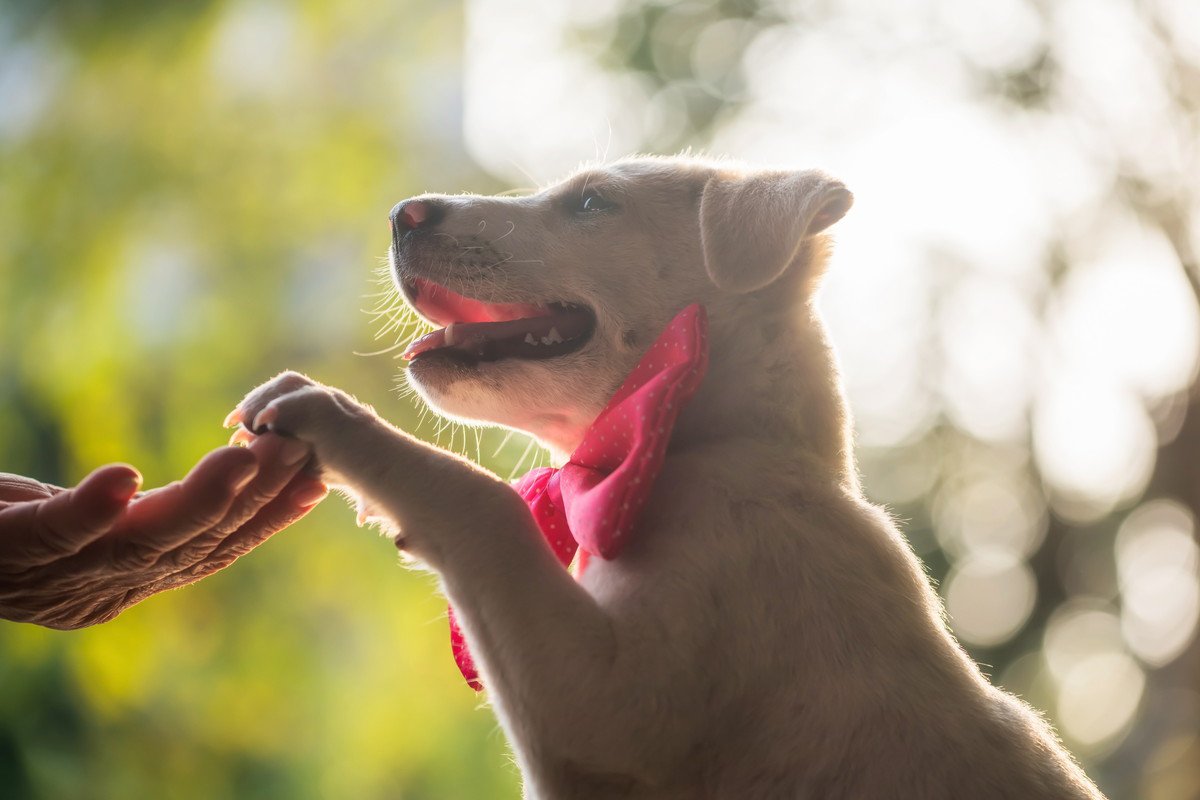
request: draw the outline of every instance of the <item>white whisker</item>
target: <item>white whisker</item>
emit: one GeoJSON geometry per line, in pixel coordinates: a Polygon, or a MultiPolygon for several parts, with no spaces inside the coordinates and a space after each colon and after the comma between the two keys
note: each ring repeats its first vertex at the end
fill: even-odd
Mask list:
{"type": "Polygon", "coordinates": [[[504,234],[493,241],[493,243],[501,240],[513,233],[515,230],[515,224],[512,220],[507,221],[510,226],[509,230],[504,234]]]}
{"type": "Polygon", "coordinates": [[[364,357],[370,357],[382,355],[392,352],[406,344],[403,342],[398,342],[388,347],[380,350],[365,353],[356,351],[352,351],[353,355],[364,357]]]}
{"type": "Polygon", "coordinates": [[[531,173],[513,159],[509,159],[511,164],[535,185],[539,185],[540,183],[531,173]]]}
{"type": "Polygon", "coordinates": [[[515,479],[516,474],[520,471],[525,459],[528,457],[535,446],[535,441],[531,438],[529,438],[525,448],[510,474],[508,478],[510,482],[515,479]]]}
{"type": "Polygon", "coordinates": [[[510,429],[505,434],[500,444],[492,454],[492,458],[498,457],[500,453],[509,442],[514,434],[514,432],[510,429]]]}

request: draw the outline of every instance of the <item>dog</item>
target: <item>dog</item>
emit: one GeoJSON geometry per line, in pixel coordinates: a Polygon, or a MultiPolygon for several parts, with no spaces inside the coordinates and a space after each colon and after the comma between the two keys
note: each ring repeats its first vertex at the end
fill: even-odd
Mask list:
{"type": "Polygon", "coordinates": [[[273,430],[309,442],[326,477],[359,498],[362,514],[382,518],[395,530],[397,547],[436,572],[517,758],[529,798],[817,798],[1094,799],[1102,796],[1038,714],[989,683],[946,628],[943,609],[919,562],[888,514],[863,498],[852,450],[851,424],[835,358],[813,300],[831,251],[826,230],[849,210],[853,196],[840,182],[818,171],[763,170],[682,156],[633,158],[581,172],[529,196],[425,195],[400,203],[391,212],[393,279],[415,310],[443,329],[412,345],[408,379],[430,406],[449,417],[527,431],[565,462],[650,345],[682,308],[703,305],[709,324],[709,371],[678,417],[634,534],[613,558],[593,557],[577,579],[554,558],[523,499],[495,474],[399,431],[346,393],[287,372],[250,393],[230,418],[254,431],[273,430]]]}

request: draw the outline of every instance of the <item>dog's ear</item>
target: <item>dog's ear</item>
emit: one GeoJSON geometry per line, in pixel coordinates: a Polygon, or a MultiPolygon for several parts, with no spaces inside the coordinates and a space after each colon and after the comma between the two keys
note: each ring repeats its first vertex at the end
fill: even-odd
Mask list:
{"type": "Polygon", "coordinates": [[[719,288],[736,293],[749,292],[767,285],[782,275],[798,256],[805,239],[836,223],[850,208],[854,197],[843,184],[818,171],[763,171],[743,175],[717,174],[708,180],[702,192],[699,207],[701,240],[706,269],[710,278],[719,288]]]}

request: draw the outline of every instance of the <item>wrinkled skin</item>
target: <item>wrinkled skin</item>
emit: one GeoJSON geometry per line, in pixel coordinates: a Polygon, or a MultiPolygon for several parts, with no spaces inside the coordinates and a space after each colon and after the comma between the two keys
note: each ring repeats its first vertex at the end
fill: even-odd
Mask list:
{"type": "Polygon", "coordinates": [[[207,454],[183,480],[138,494],[140,476],[130,465],[108,465],[95,470],[73,489],[63,489],[16,475],[0,474],[0,618],[58,629],[75,629],[106,622],[152,594],[192,583],[227,566],[309,512],[326,495],[326,487],[305,468],[311,453],[302,443],[264,435],[247,448],[224,447],[207,454]]]}

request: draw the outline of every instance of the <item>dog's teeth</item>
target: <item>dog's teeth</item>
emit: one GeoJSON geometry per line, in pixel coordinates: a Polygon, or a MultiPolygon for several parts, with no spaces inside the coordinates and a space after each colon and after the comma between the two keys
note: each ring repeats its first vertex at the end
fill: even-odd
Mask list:
{"type": "Polygon", "coordinates": [[[532,333],[527,333],[524,339],[525,343],[532,345],[537,345],[538,343],[532,333]]]}
{"type": "Polygon", "coordinates": [[[548,335],[542,338],[542,343],[547,345],[556,343],[560,343],[564,341],[562,337],[557,330],[556,327],[552,327],[548,335]]]}
{"type": "Polygon", "coordinates": [[[445,346],[453,346],[455,343],[455,325],[458,323],[452,323],[446,327],[445,331],[444,342],[445,346]]]}

